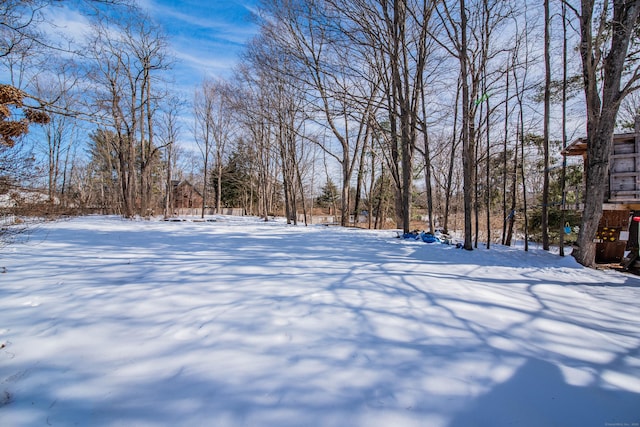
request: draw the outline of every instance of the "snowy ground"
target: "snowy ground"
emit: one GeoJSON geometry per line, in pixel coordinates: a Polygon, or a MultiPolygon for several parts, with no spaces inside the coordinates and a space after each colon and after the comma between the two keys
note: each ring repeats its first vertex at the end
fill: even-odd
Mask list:
{"type": "Polygon", "coordinates": [[[295,227],[249,219],[222,218],[217,222],[131,222],[115,218],[91,217],[43,225],[35,230],[28,241],[3,248],[0,261],[0,385],[0,426],[360,426],[364,427],[575,426],[640,426],[640,278],[614,272],[583,269],[569,257],[504,248],[468,252],[447,246],[395,239],[395,233],[315,226],[295,227]]]}

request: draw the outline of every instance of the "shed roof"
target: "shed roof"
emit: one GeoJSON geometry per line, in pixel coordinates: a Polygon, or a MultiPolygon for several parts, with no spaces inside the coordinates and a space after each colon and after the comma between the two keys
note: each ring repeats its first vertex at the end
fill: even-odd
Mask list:
{"type": "MultiPolygon", "coordinates": [[[[562,150],[561,154],[568,156],[585,156],[587,151],[587,138],[578,138],[569,144],[566,148],[562,150]]],[[[636,134],[633,132],[629,132],[627,133],[623,133],[613,134],[613,142],[634,142],[636,134]]]]}
{"type": "Polygon", "coordinates": [[[183,180],[179,181],[177,180],[173,180],[172,182],[173,186],[173,190],[174,192],[184,187],[188,187],[188,188],[199,196],[202,197],[202,195],[200,191],[191,183],[187,180],[183,180]]]}

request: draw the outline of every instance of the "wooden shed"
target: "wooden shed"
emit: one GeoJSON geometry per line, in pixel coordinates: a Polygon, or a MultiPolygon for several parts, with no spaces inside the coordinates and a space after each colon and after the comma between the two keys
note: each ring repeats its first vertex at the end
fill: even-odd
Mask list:
{"type": "MultiPolygon", "coordinates": [[[[596,238],[596,262],[602,263],[619,262],[623,259],[625,250],[628,246],[630,218],[635,212],[640,212],[640,115],[635,119],[635,127],[634,132],[614,134],[612,141],[612,147],[609,164],[609,176],[607,181],[602,184],[606,185],[605,198],[603,202],[603,213],[596,238]]],[[[579,138],[570,144],[562,153],[568,156],[582,156],[586,163],[587,145],[585,138],[579,138]]]]}
{"type": "Polygon", "coordinates": [[[174,215],[192,215],[201,213],[202,209],[203,196],[189,181],[185,180],[180,181],[174,180],[172,183],[172,207],[174,215]]]}

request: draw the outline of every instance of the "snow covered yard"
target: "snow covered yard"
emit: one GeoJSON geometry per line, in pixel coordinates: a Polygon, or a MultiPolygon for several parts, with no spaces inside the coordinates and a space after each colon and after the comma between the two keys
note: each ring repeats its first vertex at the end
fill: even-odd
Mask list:
{"type": "Polygon", "coordinates": [[[221,218],[218,222],[136,222],[104,217],[88,217],[43,225],[35,230],[28,242],[4,247],[0,259],[0,317],[0,422],[1,426],[360,426],[364,427],[575,426],[640,426],[640,277],[585,269],[568,257],[496,247],[467,252],[447,246],[396,239],[394,232],[264,223],[254,219],[221,218]]]}

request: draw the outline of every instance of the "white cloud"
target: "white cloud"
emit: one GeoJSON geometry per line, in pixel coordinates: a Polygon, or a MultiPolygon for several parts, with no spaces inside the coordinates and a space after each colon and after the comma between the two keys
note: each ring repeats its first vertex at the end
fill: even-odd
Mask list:
{"type": "MultiPolygon", "coordinates": [[[[197,40],[201,38],[213,38],[237,44],[244,44],[256,31],[255,26],[247,20],[240,20],[230,12],[229,6],[234,2],[225,2],[226,8],[219,7],[215,3],[203,2],[198,2],[196,7],[188,7],[175,5],[169,6],[156,0],[144,0],[139,4],[164,25],[169,33],[174,29],[190,29],[189,33],[197,40]]],[[[250,13],[251,7],[247,5],[239,5],[238,7],[250,13]]]]}
{"type": "Polygon", "coordinates": [[[59,44],[64,46],[69,41],[77,43],[85,39],[91,30],[91,24],[88,18],[76,10],[71,9],[65,6],[53,7],[47,12],[47,21],[41,24],[40,28],[47,36],[49,42],[53,44],[59,44]]]}

